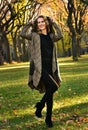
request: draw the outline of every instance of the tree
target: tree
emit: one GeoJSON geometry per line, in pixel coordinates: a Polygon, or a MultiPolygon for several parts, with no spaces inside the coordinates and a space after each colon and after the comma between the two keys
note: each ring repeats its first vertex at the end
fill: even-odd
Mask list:
{"type": "Polygon", "coordinates": [[[88,0],[81,0],[84,4],[88,5],[88,0]]]}
{"type": "Polygon", "coordinates": [[[80,0],[76,1],[78,0],[68,0],[67,5],[67,9],[65,5],[65,7],[68,12],[68,16],[67,21],[69,29],[71,33],[72,39],[72,49],[73,57],[73,61],[77,61],[78,59],[79,54],[80,56],[80,50],[79,52],[80,48],[80,43],[81,33],[83,32],[84,28],[83,17],[85,13],[87,6],[88,5],[84,5],[80,0]]]}
{"type": "MultiPolygon", "coordinates": [[[[67,28],[66,23],[66,19],[67,15],[65,9],[64,10],[64,5],[62,1],[63,0],[46,0],[48,1],[41,0],[41,9],[40,7],[39,12],[43,14],[44,15],[48,15],[46,16],[52,17],[50,18],[54,20],[59,24],[60,24],[62,32],[64,33],[65,31],[69,31],[67,28]]],[[[62,38],[61,43],[62,44],[58,44],[61,42],[58,42],[57,47],[57,49],[58,55],[62,55],[65,56],[66,54],[64,38],[63,40],[62,38]],[[58,53],[60,52],[63,54],[58,53]]]]}
{"type": "Polygon", "coordinates": [[[3,65],[3,52],[2,43],[3,43],[2,39],[2,35],[0,35],[0,65],[3,65]]]}
{"type": "MultiPolygon", "coordinates": [[[[4,39],[4,43],[6,47],[7,62],[11,63],[10,45],[8,37],[9,35],[7,34],[11,34],[13,43],[15,46],[14,45],[15,53],[16,54],[16,39],[20,28],[28,21],[34,17],[35,17],[36,13],[37,8],[38,10],[39,4],[39,3],[35,1],[37,0],[32,1],[32,0],[27,1],[25,0],[11,0],[11,2],[10,2],[7,0],[1,0],[0,3],[0,34],[3,36],[0,38],[4,39]]],[[[16,55],[15,56],[16,59],[16,55]]]]}
{"type": "MultiPolygon", "coordinates": [[[[35,17],[37,15],[36,11],[37,13],[37,7],[38,9],[39,5],[36,1],[31,1],[31,0],[27,2],[26,0],[25,0],[20,3],[13,4],[13,7],[15,11],[15,14],[17,14],[15,19],[14,22],[14,27],[11,33],[11,35],[13,40],[14,54],[14,59],[17,61],[19,58],[19,54],[17,54],[18,52],[17,53],[17,48],[18,38],[19,32],[22,26],[24,26],[25,22],[26,23],[35,17]]],[[[23,51],[22,52],[22,56],[25,57],[25,50],[23,51]]],[[[25,47],[25,42],[23,43],[24,45],[23,44],[22,48],[23,46],[22,51],[25,47]]],[[[27,58],[23,58],[25,59],[27,58]]],[[[20,42],[19,43],[20,45],[20,42]]]]}
{"type": "MultiPolygon", "coordinates": [[[[8,23],[10,20],[10,18],[8,18],[8,14],[9,12],[7,11],[11,9],[11,7],[8,2],[9,1],[3,0],[1,0],[0,3],[0,31],[1,37],[1,41],[4,40],[4,42],[7,44],[5,44],[7,48],[8,62],[10,62],[10,55],[9,50],[10,52],[9,47],[8,38],[7,40],[5,29],[6,31],[8,27],[8,23]],[[7,19],[8,19],[8,20],[7,21],[7,19]]],[[[1,42],[0,44],[2,44],[1,42]]]]}

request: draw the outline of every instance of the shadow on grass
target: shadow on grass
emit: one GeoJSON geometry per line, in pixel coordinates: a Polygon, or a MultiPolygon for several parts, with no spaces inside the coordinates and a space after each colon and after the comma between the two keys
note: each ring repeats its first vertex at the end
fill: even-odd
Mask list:
{"type": "MultiPolygon", "coordinates": [[[[30,114],[26,114],[21,116],[20,114],[20,116],[16,115],[12,118],[8,119],[7,121],[1,122],[2,124],[0,127],[2,128],[0,129],[5,129],[9,128],[9,130],[36,130],[34,129],[39,130],[46,130],[47,128],[44,121],[45,116],[45,113],[43,113],[43,115],[44,117],[41,119],[36,118],[35,115],[30,114]]],[[[59,109],[55,109],[53,112],[53,120],[55,128],[59,128],[62,124],[63,127],[67,122],[69,120],[73,120],[74,122],[78,122],[76,121],[80,118],[78,117],[82,117],[84,118],[88,116],[87,114],[88,112],[88,103],[81,103],[76,105],[64,107],[63,107],[59,109]],[[86,109],[86,111],[83,110],[86,109]]],[[[85,124],[87,123],[85,122],[80,122],[85,124]]]]}
{"type": "MultiPolygon", "coordinates": [[[[57,121],[55,121],[58,126],[58,124],[61,125],[68,125],[66,124],[70,123],[70,125],[74,126],[74,123],[76,127],[79,127],[79,123],[80,124],[80,128],[78,129],[77,130],[81,129],[79,130],[84,130],[83,127],[86,127],[88,123],[88,103],[80,103],[80,104],[69,106],[63,107],[59,109],[55,109],[53,113],[55,114],[53,114],[56,120],[57,121]]],[[[76,129],[71,129],[74,130],[76,129]]]]}
{"type": "Polygon", "coordinates": [[[84,115],[88,113],[88,103],[82,103],[78,104],[70,106],[63,107],[57,110],[57,109],[54,110],[54,114],[56,110],[58,113],[58,114],[62,112],[65,113],[69,113],[70,114],[74,113],[77,114],[84,115]]]}
{"type": "Polygon", "coordinates": [[[0,81],[11,81],[11,82],[19,79],[23,79],[24,77],[24,79],[28,77],[27,73],[28,75],[28,68],[15,68],[11,70],[10,69],[6,70],[0,70],[0,81]]]}
{"type": "Polygon", "coordinates": [[[43,120],[45,119],[39,119],[36,117],[35,116],[35,115],[26,114],[22,116],[18,116],[16,115],[15,117],[8,119],[6,119],[8,120],[3,122],[2,120],[0,123],[1,123],[0,128],[0,130],[5,130],[3,129],[8,130],[6,129],[13,130],[32,130],[37,129],[35,130],[40,130],[44,129],[45,130],[47,128],[46,125],[45,125],[43,120]]]}

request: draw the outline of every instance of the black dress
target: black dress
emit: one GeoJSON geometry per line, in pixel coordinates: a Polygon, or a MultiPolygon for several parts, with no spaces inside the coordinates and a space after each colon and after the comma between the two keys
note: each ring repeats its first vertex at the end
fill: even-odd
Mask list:
{"type": "Polygon", "coordinates": [[[52,74],[52,63],[53,49],[53,44],[52,39],[51,39],[49,34],[45,35],[44,34],[40,34],[40,38],[41,42],[40,41],[41,45],[41,50],[42,64],[42,72],[44,70],[48,72],[50,74],[52,74]]]}
{"type": "Polygon", "coordinates": [[[53,77],[52,76],[52,64],[53,48],[53,43],[51,39],[49,34],[46,35],[42,34],[40,36],[41,43],[40,41],[41,45],[41,49],[42,63],[42,75],[41,79],[43,83],[45,86],[45,90],[46,90],[44,95],[41,100],[40,103],[42,107],[41,107],[42,109],[45,105],[45,102],[47,107],[46,119],[47,120],[45,120],[48,125],[51,126],[52,126],[51,116],[52,116],[53,99],[53,93],[57,90],[57,86],[55,82],[54,81],[53,77]]]}

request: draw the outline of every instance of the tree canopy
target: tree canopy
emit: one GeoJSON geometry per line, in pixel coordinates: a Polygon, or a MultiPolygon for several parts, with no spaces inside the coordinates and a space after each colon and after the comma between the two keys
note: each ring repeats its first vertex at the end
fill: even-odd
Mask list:
{"type": "Polygon", "coordinates": [[[88,0],[81,0],[83,3],[88,5],[88,0]]]}

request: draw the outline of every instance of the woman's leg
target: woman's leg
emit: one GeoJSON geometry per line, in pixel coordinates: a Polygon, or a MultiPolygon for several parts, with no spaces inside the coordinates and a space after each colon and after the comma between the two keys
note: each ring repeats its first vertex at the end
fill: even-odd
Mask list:
{"type": "Polygon", "coordinates": [[[37,106],[36,113],[35,113],[37,117],[41,117],[42,116],[41,113],[42,110],[45,105],[46,102],[47,108],[46,118],[45,121],[48,127],[52,127],[52,122],[51,118],[52,114],[53,100],[53,94],[57,89],[58,88],[56,82],[55,83],[53,77],[52,79],[49,73],[47,71],[43,70],[42,75],[42,79],[41,79],[43,82],[45,86],[46,92],[43,97],[39,103],[37,103],[37,106]]]}
{"type": "Polygon", "coordinates": [[[43,71],[42,76],[42,80],[45,85],[46,91],[46,92],[41,101],[41,104],[45,105],[46,102],[47,108],[46,118],[45,121],[48,127],[52,127],[52,122],[51,118],[52,114],[53,100],[53,94],[57,89],[58,88],[56,83],[55,83],[53,78],[51,78],[50,74],[44,70],[43,71]]]}
{"type": "Polygon", "coordinates": [[[48,127],[52,127],[53,125],[51,117],[52,117],[52,113],[53,103],[53,95],[54,94],[50,95],[46,102],[47,110],[46,114],[46,118],[45,121],[48,127]]]}
{"type": "Polygon", "coordinates": [[[42,80],[45,86],[46,92],[41,101],[41,102],[45,104],[45,103],[48,99],[58,88],[57,84],[56,83],[53,78],[47,71],[43,70],[42,75],[42,80]],[[52,77],[52,78],[51,79],[51,77],[52,77]]]}

